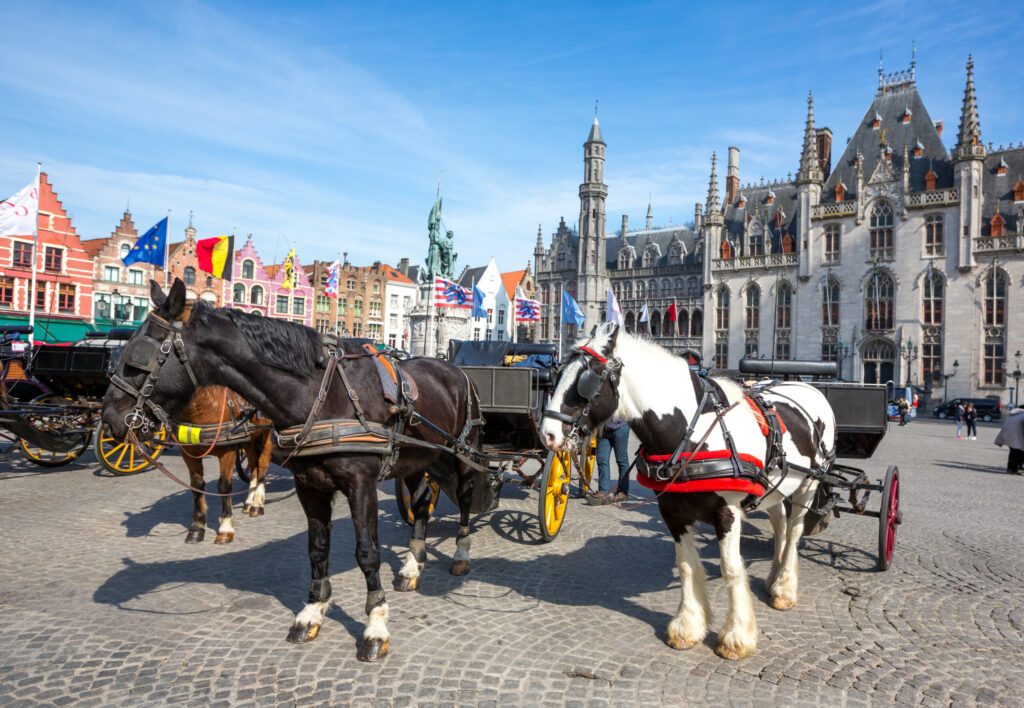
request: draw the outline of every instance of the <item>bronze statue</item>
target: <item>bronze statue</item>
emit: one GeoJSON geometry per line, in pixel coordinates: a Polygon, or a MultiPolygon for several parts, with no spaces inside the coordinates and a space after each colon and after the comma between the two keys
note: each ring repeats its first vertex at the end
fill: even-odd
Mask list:
{"type": "Polygon", "coordinates": [[[451,280],[454,276],[454,271],[457,255],[454,251],[454,233],[450,229],[442,234],[441,216],[442,200],[439,195],[428,216],[428,225],[429,247],[425,271],[426,281],[432,281],[437,276],[451,280]]]}

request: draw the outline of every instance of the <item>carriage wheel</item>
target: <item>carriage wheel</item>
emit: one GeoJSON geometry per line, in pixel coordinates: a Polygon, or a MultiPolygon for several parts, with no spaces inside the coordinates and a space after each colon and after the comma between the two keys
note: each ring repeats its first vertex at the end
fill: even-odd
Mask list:
{"type": "Polygon", "coordinates": [[[893,558],[896,542],[897,526],[903,521],[899,507],[900,493],[900,482],[898,469],[896,465],[891,465],[887,471],[883,484],[879,521],[879,569],[884,571],[890,567],[893,558]]]}
{"type": "Polygon", "coordinates": [[[550,452],[546,459],[541,481],[538,503],[538,514],[541,534],[544,542],[551,542],[560,531],[568,504],[571,475],[571,460],[568,452],[550,452]]]}
{"type": "MultiPolygon", "coordinates": [[[[136,474],[151,469],[151,465],[140,452],[138,448],[130,443],[117,441],[101,422],[97,427],[95,439],[94,450],[98,460],[104,468],[115,474],[122,475],[136,474]]],[[[152,458],[157,457],[165,448],[162,442],[166,437],[166,432],[162,427],[156,434],[155,439],[148,439],[142,442],[145,449],[145,454],[152,458]]]]}
{"type": "Polygon", "coordinates": [[[580,461],[580,467],[577,471],[579,476],[579,487],[581,493],[591,492],[590,487],[593,477],[596,460],[597,438],[595,433],[589,440],[582,450],[580,461]]]}
{"type": "MultiPolygon", "coordinates": [[[[64,451],[52,451],[37,445],[22,438],[18,439],[19,448],[23,456],[32,463],[45,467],[57,467],[75,460],[88,448],[91,440],[91,434],[87,432],[78,432],[62,436],[67,437],[73,436],[76,438],[71,449],[64,451]]],[[[62,430],[68,423],[65,416],[57,415],[33,416],[30,420],[31,425],[41,431],[56,435],[62,435],[62,430]]],[[[49,393],[33,398],[31,403],[57,406],[66,404],[72,399],[53,393],[49,393]]]]}
{"type": "MultiPolygon", "coordinates": [[[[395,495],[400,513],[404,521],[411,526],[416,522],[411,504],[412,495],[415,490],[409,489],[404,478],[395,477],[395,495]]],[[[440,485],[430,480],[428,475],[426,475],[426,480],[428,484],[431,498],[428,515],[432,515],[439,499],[440,493],[440,485]]]]}

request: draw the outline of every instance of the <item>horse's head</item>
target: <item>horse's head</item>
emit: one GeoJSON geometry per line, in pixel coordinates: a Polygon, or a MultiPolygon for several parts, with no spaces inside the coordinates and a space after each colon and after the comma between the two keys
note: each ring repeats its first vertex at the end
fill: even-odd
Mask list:
{"type": "Polygon", "coordinates": [[[601,327],[587,342],[574,348],[567,363],[563,365],[554,382],[554,390],[547,404],[541,430],[543,443],[552,450],[572,449],[596,427],[611,418],[619,406],[618,386],[621,363],[615,355],[619,329],[617,325],[601,327]]]}
{"type": "Polygon", "coordinates": [[[116,440],[124,440],[132,430],[140,437],[168,422],[170,417],[189,401],[197,385],[195,374],[188,362],[182,337],[186,307],[185,284],[177,278],[167,294],[151,279],[151,296],[153,307],[146,320],[128,341],[121,353],[109,387],[103,399],[102,420],[116,440]]]}

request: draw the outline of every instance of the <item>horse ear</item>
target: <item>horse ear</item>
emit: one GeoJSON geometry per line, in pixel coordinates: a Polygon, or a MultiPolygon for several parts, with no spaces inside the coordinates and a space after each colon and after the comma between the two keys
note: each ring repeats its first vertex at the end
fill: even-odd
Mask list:
{"type": "Polygon", "coordinates": [[[620,325],[614,324],[611,328],[606,342],[603,347],[603,353],[605,356],[610,358],[613,354],[616,346],[618,333],[619,335],[620,325]]]}
{"type": "Polygon", "coordinates": [[[598,326],[596,324],[592,326],[589,337],[592,339],[596,334],[598,326]]]}
{"type": "Polygon", "coordinates": [[[165,304],[167,297],[157,281],[151,278],[150,283],[150,294],[151,300],[155,309],[160,309],[165,304]]]}
{"type": "Polygon", "coordinates": [[[174,320],[180,319],[184,311],[186,299],[186,290],[183,281],[175,277],[175,281],[170,290],[167,296],[164,310],[169,319],[174,320]]]}

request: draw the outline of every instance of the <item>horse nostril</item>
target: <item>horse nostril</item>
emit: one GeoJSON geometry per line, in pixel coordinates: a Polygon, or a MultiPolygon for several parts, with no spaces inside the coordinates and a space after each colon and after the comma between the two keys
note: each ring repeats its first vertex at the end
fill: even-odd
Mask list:
{"type": "Polygon", "coordinates": [[[553,448],[555,444],[555,436],[550,433],[545,433],[545,441],[548,448],[553,448]]]}

